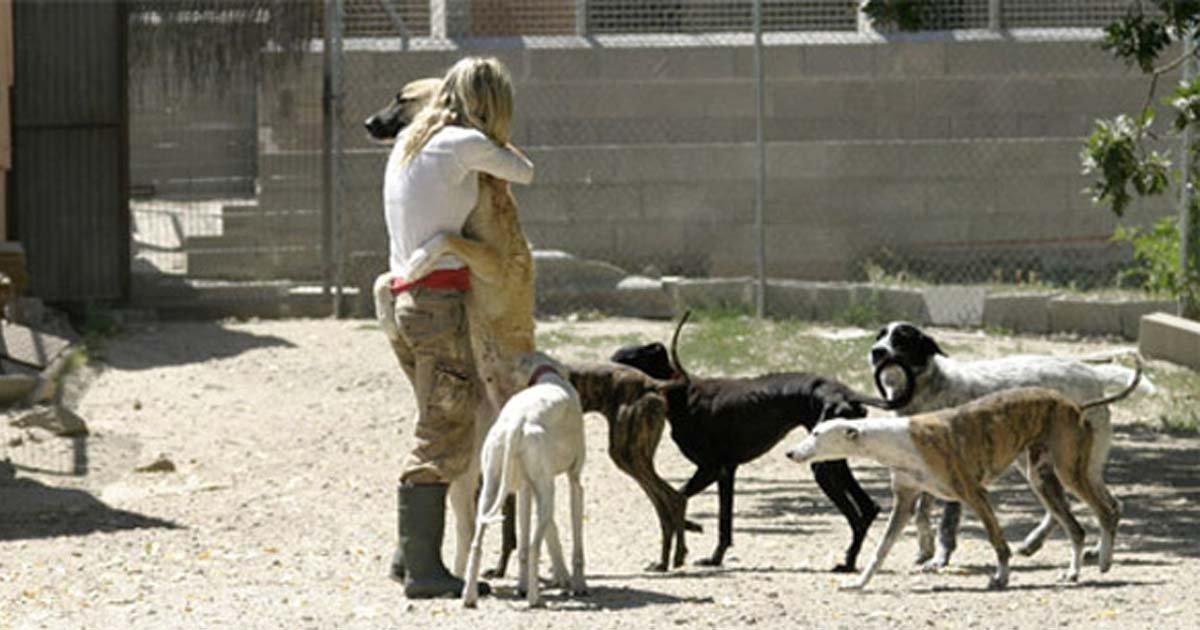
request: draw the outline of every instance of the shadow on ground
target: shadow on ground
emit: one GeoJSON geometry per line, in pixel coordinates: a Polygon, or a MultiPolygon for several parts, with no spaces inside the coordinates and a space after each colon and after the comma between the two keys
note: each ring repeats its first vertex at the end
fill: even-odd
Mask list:
{"type": "Polygon", "coordinates": [[[130,370],[142,370],[168,366],[182,365],[237,356],[248,351],[272,347],[290,348],[295,346],[291,341],[272,335],[259,335],[233,329],[218,322],[177,322],[148,328],[137,332],[138,341],[125,344],[121,335],[109,340],[103,355],[103,363],[116,368],[130,370]]]}
{"type": "MultiPolygon", "coordinates": [[[[1137,553],[1156,553],[1194,558],[1200,557],[1200,474],[1200,439],[1167,436],[1135,425],[1119,425],[1104,476],[1113,494],[1123,502],[1123,514],[1117,537],[1119,549],[1137,553]]],[[[794,536],[826,528],[823,519],[838,512],[812,481],[807,468],[797,470],[796,480],[739,476],[736,481],[734,535],[771,535],[794,536]]],[[[1009,543],[1014,546],[1027,535],[1045,513],[1020,474],[1010,470],[989,491],[1009,543]]],[[[853,470],[864,489],[885,508],[871,529],[881,533],[891,499],[886,469],[855,463],[853,470]]],[[[693,518],[716,520],[716,489],[709,489],[690,500],[688,514],[693,518]]],[[[1088,532],[1090,546],[1099,534],[1094,516],[1082,502],[1072,499],[1075,514],[1088,532]]],[[[966,510],[960,536],[986,539],[979,521],[966,510]]],[[[844,528],[849,543],[849,525],[838,524],[844,528]]],[[[697,546],[703,538],[688,537],[697,546]]],[[[940,510],[935,509],[934,519],[940,518],[940,510]]],[[[1056,527],[1054,537],[1064,536],[1056,527]]]]}
{"type": "Polygon", "coordinates": [[[17,478],[0,485],[0,541],[86,535],[91,533],[153,528],[179,529],[180,525],[170,521],[110,507],[85,490],[49,486],[29,478],[17,478]]]}

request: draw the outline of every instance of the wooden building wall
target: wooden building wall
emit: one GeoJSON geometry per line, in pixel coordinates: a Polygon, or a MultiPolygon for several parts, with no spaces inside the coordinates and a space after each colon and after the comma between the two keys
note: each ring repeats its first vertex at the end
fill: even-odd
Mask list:
{"type": "Polygon", "coordinates": [[[12,205],[8,222],[10,239],[20,240],[25,248],[32,295],[51,301],[119,300],[128,296],[129,276],[128,147],[126,92],[126,8],[118,1],[33,0],[16,2],[13,8],[15,72],[20,84],[12,92],[13,134],[12,205]]]}

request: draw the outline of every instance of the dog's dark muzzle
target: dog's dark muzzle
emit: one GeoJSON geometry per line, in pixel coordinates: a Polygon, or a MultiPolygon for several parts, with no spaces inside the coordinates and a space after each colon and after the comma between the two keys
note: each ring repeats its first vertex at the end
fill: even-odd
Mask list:
{"type": "Polygon", "coordinates": [[[889,351],[885,348],[879,347],[872,347],[870,350],[870,360],[873,367],[877,367],[891,356],[889,351]]]}
{"type": "Polygon", "coordinates": [[[375,140],[394,140],[403,126],[400,122],[398,116],[383,116],[376,114],[366,119],[364,126],[368,134],[375,140]]]}

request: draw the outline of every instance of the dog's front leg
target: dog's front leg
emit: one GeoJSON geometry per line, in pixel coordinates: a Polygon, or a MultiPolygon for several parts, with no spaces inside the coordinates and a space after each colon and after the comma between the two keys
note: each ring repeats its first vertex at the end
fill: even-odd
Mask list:
{"type": "Polygon", "coordinates": [[[852,531],[852,541],[845,554],[845,562],[835,566],[832,571],[838,573],[851,573],[855,571],[856,560],[859,553],[867,531],[879,512],[879,507],[861,488],[845,460],[828,461],[811,464],[815,480],[828,498],[833,502],[850,524],[852,531]]]}
{"type": "Polygon", "coordinates": [[[934,570],[943,568],[949,565],[951,556],[955,550],[957,533],[961,519],[962,505],[958,502],[947,502],[944,507],[942,517],[939,524],[937,550],[933,559],[927,563],[925,568],[934,570]]]}
{"type": "Polygon", "coordinates": [[[876,571],[880,568],[891,548],[899,537],[908,521],[912,515],[918,498],[921,494],[917,488],[898,483],[893,474],[892,488],[894,496],[892,509],[885,534],[879,544],[869,565],[853,580],[842,584],[840,590],[859,590],[864,588],[876,571]]]}
{"type": "Polygon", "coordinates": [[[918,532],[918,554],[914,564],[919,568],[923,568],[926,563],[931,560],[935,552],[935,538],[931,523],[931,510],[934,499],[930,494],[922,493],[917,500],[915,508],[915,521],[918,532]]]}
{"type": "Polygon", "coordinates": [[[973,489],[971,495],[962,497],[964,502],[968,503],[984,525],[997,556],[997,569],[995,574],[990,578],[988,586],[989,590],[1000,590],[1006,588],[1009,577],[1009,561],[1011,554],[1002,530],[991,507],[985,487],[978,487],[973,489]]]}

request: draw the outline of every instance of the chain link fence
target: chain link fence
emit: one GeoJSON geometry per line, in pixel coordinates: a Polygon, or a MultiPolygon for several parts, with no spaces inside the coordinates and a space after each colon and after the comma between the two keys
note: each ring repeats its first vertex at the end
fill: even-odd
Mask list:
{"type": "MultiPolygon", "coordinates": [[[[190,288],[209,283],[248,303],[251,280],[296,304],[311,298],[313,313],[329,307],[319,286],[345,287],[345,311],[366,313],[365,286],[387,264],[381,190],[387,147],[369,141],[360,124],[410,80],[439,75],[464,54],[496,56],[510,68],[517,85],[516,141],[538,166],[534,185],[514,188],[526,234],[537,252],[541,312],[595,311],[667,317],[682,302],[753,308],[758,255],[765,259],[767,313],[828,318],[871,309],[852,296],[866,285],[917,291],[932,288],[947,296],[928,320],[978,324],[982,295],[989,291],[1087,291],[1119,289],[1132,258],[1128,246],[1111,242],[1116,219],[1086,198],[1078,154],[1094,120],[1140,109],[1149,83],[1098,49],[1099,28],[1124,14],[1129,2],[1092,0],[950,0],[934,3],[923,33],[902,33],[864,18],[859,2],[843,0],[765,0],[761,3],[763,92],[761,121],[755,71],[754,2],[747,0],[340,0],[340,53],[317,46],[292,72],[264,74],[221,95],[219,104],[192,97],[176,103],[176,118],[134,110],[135,230],[151,224],[173,233],[135,248],[136,262],[186,278],[190,288]],[[825,310],[811,304],[820,286],[799,281],[851,283],[850,297],[825,310]],[[757,125],[762,122],[765,144],[762,231],[756,225],[757,125]],[[178,144],[179,165],[157,156],[164,141],[178,144]],[[333,163],[321,162],[330,139],[323,122],[333,121],[333,163]]],[[[1172,211],[1169,198],[1132,212],[1127,221],[1141,226],[1172,211]]]]}

